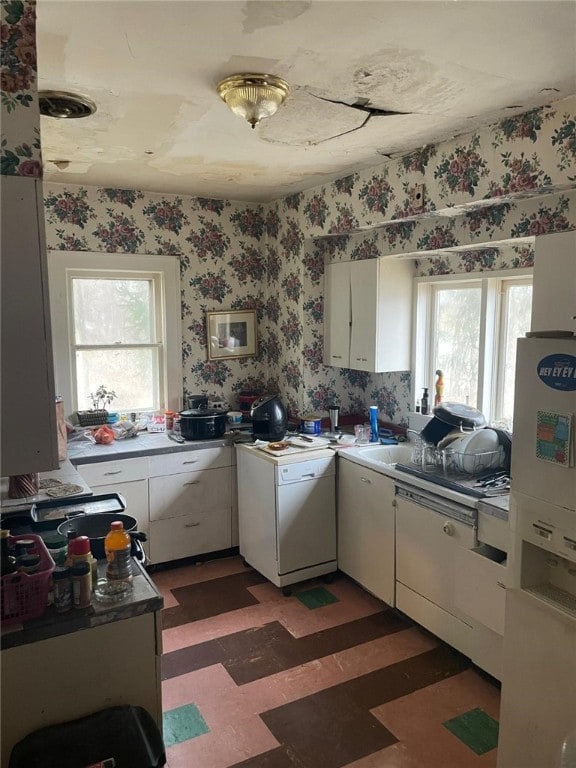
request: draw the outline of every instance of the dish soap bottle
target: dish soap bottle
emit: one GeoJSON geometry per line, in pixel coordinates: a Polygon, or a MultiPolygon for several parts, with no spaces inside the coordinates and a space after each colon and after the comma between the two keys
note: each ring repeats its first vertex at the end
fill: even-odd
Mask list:
{"type": "Polygon", "coordinates": [[[370,407],[370,427],[371,433],[370,442],[378,442],[378,406],[374,405],[370,407]]]}
{"type": "Polygon", "coordinates": [[[420,404],[421,408],[421,413],[424,415],[428,415],[429,403],[428,387],[423,388],[423,393],[420,404]]]}
{"type": "Polygon", "coordinates": [[[106,578],[109,580],[122,581],[131,584],[132,576],[131,547],[131,538],[128,532],[126,532],[122,521],[112,521],[110,530],[105,539],[105,550],[107,562],[106,573],[106,578]]]}

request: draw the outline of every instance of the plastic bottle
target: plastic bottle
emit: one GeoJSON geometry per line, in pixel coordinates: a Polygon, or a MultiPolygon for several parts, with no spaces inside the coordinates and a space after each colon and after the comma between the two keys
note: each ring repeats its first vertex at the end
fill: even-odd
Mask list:
{"type": "Polygon", "coordinates": [[[423,390],[423,394],[421,400],[421,412],[424,416],[428,414],[429,402],[429,398],[428,389],[426,386],[423,390]]]}
{"type": "Polygon", "coordinates": [[[97,580],[97,562],[91,552],[90,539],[85,535],[75,537],[69,544],[70,568],[81,562],[85,562],[89,564],[90,568],[90,588],[93,589],[97,580]]]}
{"type": "Polygon", "coordinates": [[[72,586],[70,570],[67,566],[56,566],[52,574],[53,584],[53,602],[57,613],[65,613],[71,610],[72,606],[72,586]]]}
{"type": "Polygon", "coordinates": [[[370,442],[378,442],[378,406],[374,405],[370,407],[370,429],[371,433],[370,442]]]}
{"type": "Polygon", "coordinates": [[[69,570],[72,578],[72,590],[74,607],[79,609],[89,607],[91,603],[91,571],[89,562],[82,561],[77,563],[69,570]]]}
{"type": "Polygon", "coordinates": [[[119,580],[131,583],[132,575],[131,546],[131,539],[129,534],[125,530],[122,521],[112,521],[111,528],[105,539],[105,549],[107,562],[106,575],[107,579],[112,580],[119,580]]]}

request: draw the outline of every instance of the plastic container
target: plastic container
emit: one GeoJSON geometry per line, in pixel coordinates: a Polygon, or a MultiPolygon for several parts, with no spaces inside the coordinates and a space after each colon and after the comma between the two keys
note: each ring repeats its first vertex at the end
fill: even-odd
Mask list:
{"type": "Polygon", "coordinates": [[[96,582],[97,578],[97,562],[91,552],[91,542],[89,536],[81,535],[72,539],[68,545],[68,558],[70,566],[73,567],[79,563],[84,562],[88,563],[90,570],[90,588],[92,589],[96,582]]]}
{"type": "Polygon", "coordinates": [[[72,586],[70,570],[67,566],[57,566],[54,570],[52,575],[53,587],[53,601],[55,609],[58,613],[64,613],[69,612],[72,608],[72,586]]]}
{"type": "Polygon", "coordinates": [[[317,435],[321,434],[321,416],[314,414],[307,414],[302,417],[300,424],[300,429],[301,433],[308,434],[317,435]]]}
{"type": "Polygon", "coordinates": [[[112,521],[110,531],[106,536],[104,544],[107,562],[106,575],[106,579],[131,582],[132,576],[131,543],[131,538],[129,534],[125,529],[122,521],[112,521]]]}
{"type": "Polygon", "coordinates": [[[67,538],[57,533],[51,532],[42,533],[41,536],[48,551],[54,561],[56,566],[64,566],[67,554],[67,538]]]}
{"type": "Polygon", "coordinates": [[[34,539],[40,559],[39,567],[36,573],[30,574],[17,572],[2,576],[0,601],[2,621],[5,625],[27,621],[42,615],[47,607],[50,583],[54,566],[54,562],[40,536],[28,534],[24,536],[14,536],[9,538],[10,545],[15,546],[19,539],[34,539]]]}
{"type": "Polygon", "coordinates": [[[77,563],[70,568],[70,572],[72,583],[72,592],[74,608],[81,609],[89,607],[91,602],[91,571],[89,562],[82,561],[77,563]]]}
{"type": "Polygon", "coordinates": [[[378,443],[379,439],[378,428],[378,406],[374,405],[369,407],[370,419],[370,442],[378,443]]]}

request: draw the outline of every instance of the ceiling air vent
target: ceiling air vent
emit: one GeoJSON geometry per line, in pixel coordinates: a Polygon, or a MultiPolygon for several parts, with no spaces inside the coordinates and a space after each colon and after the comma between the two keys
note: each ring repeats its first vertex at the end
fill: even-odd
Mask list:
{"type": "Polygon", "coordinates": [[[87,97],[82,95],[68,92],[56,91],[43,91],[39,93],[39,100],[40,114],[46,116],[62,119],[80,118],[89,116],[95,113],[97,108],[95,103],[87,97]]]}

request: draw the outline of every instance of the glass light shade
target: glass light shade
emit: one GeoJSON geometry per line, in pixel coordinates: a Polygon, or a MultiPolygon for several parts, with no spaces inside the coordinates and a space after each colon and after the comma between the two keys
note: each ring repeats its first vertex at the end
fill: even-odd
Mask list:
{"type": "Polygon", "coordinates": [[[238,74],[226,78],[218,84],[217,89],[220,96],[235,114],[247,120],[254,127],[261,119],[272,116],[284,101],[289,91],[289,84],[280,78],[272,75],[258,74],[238,74]]]}

